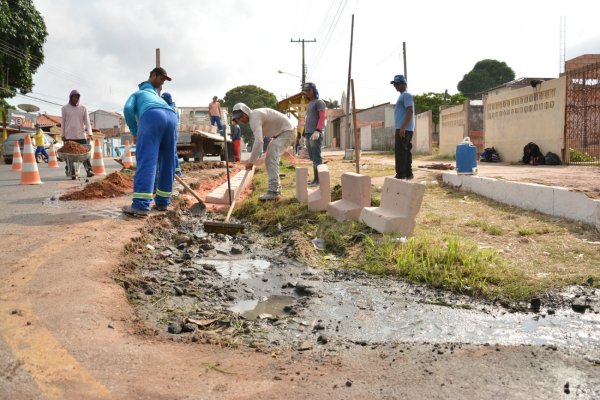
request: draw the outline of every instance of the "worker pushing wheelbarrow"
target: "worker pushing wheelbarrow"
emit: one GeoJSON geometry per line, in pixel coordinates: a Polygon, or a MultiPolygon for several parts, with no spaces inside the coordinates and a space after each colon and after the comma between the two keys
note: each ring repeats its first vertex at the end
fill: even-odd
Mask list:
{"type": "MultiPolygon", "coordinates": [[[[65,171],[67,176],[74,180],[79,176],[79,172],[82,164],[88,163],[91,155],[91,145],[78,143],[73,141],[67,141],[63,147],[58,150],[60,156],[66,163],[65,171]]],[[[87,177],[94,176],[90,168],[87,172],[87,177]]]]}

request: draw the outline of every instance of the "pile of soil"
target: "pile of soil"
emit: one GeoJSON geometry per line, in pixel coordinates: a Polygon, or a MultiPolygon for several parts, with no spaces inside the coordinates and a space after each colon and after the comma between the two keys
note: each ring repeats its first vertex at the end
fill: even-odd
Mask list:
{"type": "Polygon", "coordinates": [[[76,142],[71,141],[67,141],[64,146],[59,149],[58,150],[59,153],[72,154],[84,154],[89,152],[89,148],[86,147],[76,142]]]}
{"type": "Polygon", "coordinates": [[[306,159],[299,159],[288,150],[287,150],[282,154],[281,159],[286,160],[288,163],[293,165],[301,163],[311,163],[311,161],[306,159]]]}
{"type": "Polygon", "coordinates": [[[59,197],[59,199],[64,201],[75,200],[85,200],[111,198],[117,197],[132,192],[133,188],[133,179],[131,176],[117,172],[113,172],[101,181],[91,183],[81,190],[70,192],[59,197]]]}

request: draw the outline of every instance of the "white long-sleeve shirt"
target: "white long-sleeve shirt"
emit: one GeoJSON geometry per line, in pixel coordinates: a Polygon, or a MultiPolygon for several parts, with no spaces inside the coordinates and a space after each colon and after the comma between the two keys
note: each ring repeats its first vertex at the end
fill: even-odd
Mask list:
{"type": "Polygon", "coordinates": [[[254,141],[251,155],[248,162],[253,163],[258,159],[262,150],[264,140],[264,136],[275,137],[286,131],[295,130],[295,127],[291,120],[285,115],[275,110],[267,108],[260,108],[258,109],[252,110],[249,116],[249,124],[254,136],[254,141]]]}
{"type": "Polygon", "coordinates": [[[74,106],[67,104],[61,108],[62,118],[62,132],[65,139],[86,139],[86,132],[88,136],[92,135],[91,125],[86,107],[82,105],[74,106]]]}

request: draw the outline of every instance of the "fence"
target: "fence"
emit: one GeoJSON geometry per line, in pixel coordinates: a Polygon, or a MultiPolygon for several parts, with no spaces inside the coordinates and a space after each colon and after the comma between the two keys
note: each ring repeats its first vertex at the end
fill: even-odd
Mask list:
{"type": "Polygon", "coordinates": [[[562,158],[569,164],[600,166],[600,63],[596,63],[571,71],[567,72],[567,93],[565,127],[565,153],[562,158]]]}
{"type": "Polygon", "coordinates": [[[391,127],[382,127],[378,128],[372,128],[371,133],[372,146],[372,150],[383,151],[394,151],[394,136],[395,130],[391,127]]]}

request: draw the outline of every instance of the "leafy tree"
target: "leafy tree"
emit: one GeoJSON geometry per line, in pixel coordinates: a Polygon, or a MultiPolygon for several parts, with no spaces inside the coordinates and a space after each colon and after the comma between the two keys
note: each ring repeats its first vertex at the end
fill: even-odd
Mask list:
{"type": "Polygon", "coordinates": [[[324,101],[328,109],[336,109],[340,107],[340,106],[337,100],[333,100],[329,98],[330,99],[324,100],[324,101]]]}
{"type": "Polygon", "coordinates": [[[496,60],[486,59],[477,62],[472,70],[464,76],[457,86],[459,92],[472,99],[480,99],[483,91],[510,81],[515,80],[515,73],[505,62],[501,62],[496,60]]]}
{"type": "MultiPolygon", "coordinates": [[[[276,96],[270,92],[254,85],[242,85],[229,90],[225,95],[223,101],[224,105],[231,111],[236,103],[242,102],[252,109],[257,108],[276,108],[277,100],[276,96]]],[[[246,143],[251,143],[253,140],[253,135],[249,127],[244,124],[240,124],[242,136],[246,143]]]]}
{"type": "Polygon", "coordinates": [[[416,114],[431,110],[433,123],[436,125],[436,131],[439,121],[440,107],[444,105],[456,105],[463,104],[467,98],[461,94],[448,95],[447,91],[444,93],[435,93],[431,92],[419,95],[414,95],[415,109],[416,114]]]}
{"type": "Polygon", "coordinates": [[[0,0],[0,83],[2,87],[0,91],[0,98],[10,98],[16,95],[17,90],[21,93],[25,94],[31,91],[34,85],[32,76],[44,61],[43,45],[48,35],[45,23],[41,15],[36,9],[32,0],[0,0]]]}

